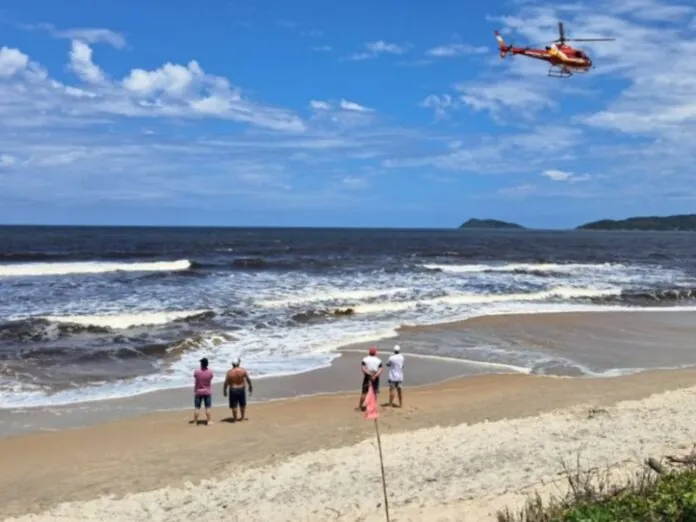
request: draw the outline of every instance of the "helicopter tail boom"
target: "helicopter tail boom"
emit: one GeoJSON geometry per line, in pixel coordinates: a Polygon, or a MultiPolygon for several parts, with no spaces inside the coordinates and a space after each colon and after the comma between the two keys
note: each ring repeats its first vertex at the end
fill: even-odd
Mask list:
{"type": "Polygon", "coordinates": [[[506,45],[505,41],[504,40],[498,31],[495,31],[495,36],[498,43],[499,50],[500,56],[503,59],[507,56],[510,46],[506,45]]]}

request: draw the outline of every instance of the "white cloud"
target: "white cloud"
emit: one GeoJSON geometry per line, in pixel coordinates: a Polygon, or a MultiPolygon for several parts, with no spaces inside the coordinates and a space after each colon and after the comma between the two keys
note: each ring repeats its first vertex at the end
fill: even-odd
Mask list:
{"type": "Polygon", "coordinates": [[[8,154],[0,154],[0,168],[6,167],[10,167],[16,164],[17,163],[17,159],[13,156],[8,154]]]}
{"type": "MultiPolygon", "coordinates": [[[[344,111],[362,113],[375,113],[374,109],[356,103],[343,98],[337,103],[337,108],[344,111]]],[[[309,104],[310,108],[315,111],[322,112],[331,111],[336,109],[335,105],[329,101],[311,100],[309,104]]]]}
{"type": "Polygon", "coordinates": [[[117,49],[123,49],[126,45],[126,39],[124,35],[118,32],[104,28],[73,28],[65,30],[59,30],[54,25],[46,23],[41,23],[37,24],[25,24],[21,26],[27,30],[38,30],[47,32],[52,37],[61,39],[76,40],[91,44],[100,43],[108,44],[117,49]]]}
{"type": "Polygon", "coordinates": [[[588,174],[575,174],[571,172],[561,170],[553,169],[547,169],[542,172],[541,175],[553,181],[566,182],[571,183],[575,183],[592,179],[592,176],[588,174]]]}
{"type": "Polygon", "coordinates": [[[666,3],[654,0],[614,0],[611,5],[611,11],[616,14],[624,15],[628,15],[648,21],[669,21],[673,22],[682,20],[689,17],[693,14],[694,10],[693,6],[679,5],[675,5],[671,3],[666,3]]]}
{"type": "MultiPolygon", "coordinates": [[[[540,198],[587,199],[594,199],[605,198],[608,193],[586,188],[580,190],[576,187],[571,187],[565,184],[561,185],[556,184],[553,188],[543,187],[529,183],[524,183],[502,188],[496,191],[492,195],[495,199],[501,197],[512,199],[523,199],[533,197],[540,198]]],[[[491,195],[487,195],[483,197],[489,198],[491,195]]]]}
{"type": "Polygon", "coordinates": [[[418,168],[428,167],[456,173],[466,172],[484,175],[493,175],[542,170],[543,166],[553,160],[560,160],[582,135],[581,130],[557,126],[537,126],[518,133],[500,133],[489,135],[480,134],[465,141],[442,138],[448,150],[436,153],[416,151],[403,153],[401,157],[385,159],[382,163],[383,167],[391,169],[418,168]]]}
{"type": "Polygon", "coordinates": [[[369,185],[366,179],[360,177],[352,176],[345,176],[340,182],[348,189],[357,190],[366,188],[369,185]]]}
{"type": "Polygon", "coordinates": [[[435,47],[427,50],[425,54],[432,57],[455,57],[470,54],[480,54],[488,52],[488,48],[481,46],[474,46],[466,44],[453,43],[451,44],[435,47]]]}
{"type": "Polygon", "coordinates": [[[105,43],[110,45],[117,49],[123,49],[126,45],[126,38],[121,34],[108,29],[100,28],[76,28],[57,32],[56,36],[72,40],[78,40],[90,43],[105,43]]]}
{"type": "MultiPolygon", "coordinates": [[[[377,122],[378,115],[375,109],[342,98],[338,100],[311,100],[309,106],[313,113],[308,123],[318,135],[311,137],[311,147],[322,147],[326,145],[330,147],[339,146],[336,141],[346,143],[346,139],[343,135],[337,140],[332,133],[337,130],[341,132],[355,132],[359,129],[366,129],[377,122]]],[[[306,146],[310,146],[308,141],[306,146]]]]}
{"type": "Polygon", "coordinates": [[[401,54],[405,51],[401,46],[392,43],[388,43],[382,40],[368,43],[367,42],[366,46],[369,51],[377,54],[381,53],[394,54],[401,54]]]}
{"type": "Polygon", "coordinates": [[[532,194],[536,191],[537,187],[531,184],[522,184],[514,186],[503,188],[498,190],[496,194],[501,196],[513,198],[523,198],[532,194]]]}
{"type": "Polygon", "coordinates": [[[311,109],[318,110],[329,110],[331,109],[331,105],[327,102],[323,101],[311,100],[309,105],[311,109]]]}
{"type": "Polygon", "coordinates": [[[333,50],[332,46],[326,45],[320,45],[318,46],[314,46],[310,48],[313,50],[319,52],[329,52],[333,50]]]}
{"type": "MultiPolygon", "coordinates": [[[[455,90],[461,93],[458,100],[477,111],[485,110],[496,114],[505,109],[509,109],[530,115],[543,108],[552,107],[556,105],[555,97],[548,95],[548,87],[540,85],[539,82],[517,79],[509,79],[505,82],[492,83],[484,82],[466,82],[455,85],[455,90]]],[[[546,77],[543,81],[549,81],[546,77]]]]}
{"type": "Polygon", "coordinates": [[[420,102],[419,106],[431,109],[434,111],[436,118],[441,119],[445,117],[448,110],[454,107],[455,103],[450,95],[445,94],[440,96],[436,95],[430,95],[420,102]]]}
{"type": "Polygon", "coordinates": [[[86,44],[78,40],[74,40],[71,47],[69,68],[85,81],[94,84],[100,84],[104,83],[106,79],[103,72],[92,60],[92,49],[86,44]]]}
{"type": "Polygon", "coordinates": [[[542,176],[544,176],[554,181],[567,181],[573,176],[572,173],[564,171],[550,169],[552,170],[546,170],[542,172],[542,176]]]}
{"type": "Polygon", "coordinates": [[[168,63],[155,70],[133,69],[127,77],[121,81],[124,88],[138,96],[147,97],[157,93],[163,93],[171,96],[178,97],[187,95],[205,79],[205,74],[196,61],[191,61],[186,66],[168,63]]]}
{"type": "Polygon", "coordinates": [[[2,47],[0,50],[0,77],[9,77],[14,75],[18,72],[27,68],[29,61],[29,57],[17,49],[2,47]]]}
{"type": "Polygon", "coordinates": [[[17,126],[44,125],[49,122],[71,125],[90,122],[112,116],[125,117],[161,117],[198,118],[205,117],[225,119],[272,129],[297,132],[305,130],[305,123],[291,111],[266,106],[249,100],[239,87],[233,86],[226,78],[206,73],[195,60],[185,65],[167,63],[153,71],[134,67],[123,79],[113,80],[95,63],[92,48],[85,42],[73,40],[67,68],[82,81],[83,85],[70,85],[49,77],[46,70],[18,49],[4,48],[0,51],[0,74],[6,81],[0,81],[0,108],[5,126],[17,126]]]}
{"type": "Polygon", "coordinates": [[[347,60],[358,61],[372,59],[384,54],[399,55],[406,53],[406,48],[402,46],[393,43],[389,43],[382,40],[369,42],[364,45],[366,51],[355,53],[349,56],[347,60]]]}
{"type": "Polygon", "coordinates": [[[343,109],[348,111],[361,112],[374,112],[374,109],[366,107],[357,103],[349,101],[345,99],[341,99],[339,105],[343,109]]]}

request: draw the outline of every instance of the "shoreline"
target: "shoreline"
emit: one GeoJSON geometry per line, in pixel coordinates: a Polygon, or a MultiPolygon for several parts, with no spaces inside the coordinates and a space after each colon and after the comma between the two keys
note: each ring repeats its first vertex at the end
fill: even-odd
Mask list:
{"type": "MultiPolygon", "coordinates": [[[[138,418],[153,414],[172,412],[190,414],[193,408],[193,395],[190,387],[150,392],[130,397],[91,401],[67,405],[0,410],[0,442],[4,438],[21,436],[35,432],[56,431],[81,428],[131,418],[138,418]]],[[[248,397],[249,409],[261,404],[282,401],[353,393],[358,398],[361,380],[359,363],[364,354],[353,349],[342,350],[330,366],[295,374],[252,379],[255,385],[254,394],[248,397]]],[[[472,368],[465,362],[454,359],[445,359],[424,355],[411,355],[421,361],[417,368],[408,376],[407,386],[413,389],[444,382],[464,376],[485,373],[479,369],[472,368]]],[[[213,410],[226,409],[226,400],[221,396],[222,376],[217,374],[213,384],[213,410]]],[[[382,381],[382,389],[387,390],[386,376],[382,381]]]]}
{"type": "MultiPolygon", "coordinates": [[[[477,361],[434,353],[449,342],[461,343],[464,336],[472,334],[471,343],[485,342],[502,343],[517,342],[526,343],[543,338],[544,347],[553,352],[567,350],[588,351],[587,338],[596,337],[598,331],[607,335],[594,349],[605,352],[608,344],[646,343],[646,354],[653,351],[651,347],[660,345],[661,353],[671,344],[690,353],[691,340],[696,332],[696,312],[680,309],[664,310],[670,312],[655,314],[642,309],[608,312],[588,312],[510,313],[479,316],[460,321],[418,326],[405,325],[399,328],[396,336],[342,346],[329,366],[297,373],[257,378],[256,394],[248,399],[251,406],[273,401],[349,393],[359,394],[359,361],[369,346],[378,345],[379,356],[386,360],[394,344],[401,344],[404,355],[420,360],[418,364],[408,364],[406,387],[410,389],[446,382],[460,377],[467,378],[478,375],[527,374],[527,369],[493,361],[477,361]],[[430,352],[422,353],[425,344],[430,352]],[[583,340],[578,346],[576,337],[583,340]]],[[[93,400],[56,406],[36,406],[0,410],[0,439],[40,431],[52,431],[77,428],[160,412],[186,412],[192,409],[192,396],[190,387],[153,391],[122,398],[93,400]]],[[[655,371],[679,371],[696,366],[696,352],[688,364],[660,365],[658,360],[646,359],[647,367],[629,368],[605,375],[548,375],[549,378],[576,378],[582,380],[596,378],[613,378],[655,371]]],[[[213,408],[220,407],[224,400],[219,389],[222,377],[218,372],[213,383],[213,408]]],[[[387,390],[386,375],[381,389],[387,390]]]]}

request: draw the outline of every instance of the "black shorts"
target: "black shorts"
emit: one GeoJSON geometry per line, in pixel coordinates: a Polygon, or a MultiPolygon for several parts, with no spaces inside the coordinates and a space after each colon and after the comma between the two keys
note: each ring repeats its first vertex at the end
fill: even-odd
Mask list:
{"type": "Polygon", "coordinates": [[[373,389],[375,394],[379,394],[379,377],[373,381],[368,377],[366,376],[365,375],[362,384],[362,393],[366,394],[367,392],[368,394],[370,384],[372,384],[373,389]]]}
{"type": "Polygon", "coordinates": [[[390,390],[391,389],[401,389],[402,387],[402,381],[397,381],[389,380],[388,382],[390,390]]]}
{"type": "Polygon", "coordinates": [[[211,395],[207,394],[209,395],[195,395],[194,399],[194,403],[195,409],[200,409],[202,403],[203,403],[205,408],[207,409],[211,408],[211,395]]]}
{"type": "Polygon", "coordinates": [[[242,408],[245,408],[247,404],[246,397],[246,389],[242,387],[243,388],[228,388],[228,397],[229,405],[230,409],[234,409],[238,406],[242,408]]]}

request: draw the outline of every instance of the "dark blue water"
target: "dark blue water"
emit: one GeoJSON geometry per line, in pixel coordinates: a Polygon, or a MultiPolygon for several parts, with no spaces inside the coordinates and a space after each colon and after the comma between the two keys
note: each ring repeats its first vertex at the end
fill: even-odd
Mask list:
{"type": "MultiPolygon", "coordinates": [[[[336,347],[349,342],[392,335],[398,325],[431,323],[505,311],[534,312],[607,307],[690,306],[696,284],[696,234],[623,232],[293,229],[0,227],[0,405],[41,404],[129,394],[188,384],[190,371],[202,354],[211,358],[216,366],[225,367],[232,357],[242,356],[250,370],[263,375],[302,371],[330,363],[336,347]]],[[[460,357],[520,366],[532,366],[539,361],[508,355],[506,360],[480,349],[460,357]]]]}

